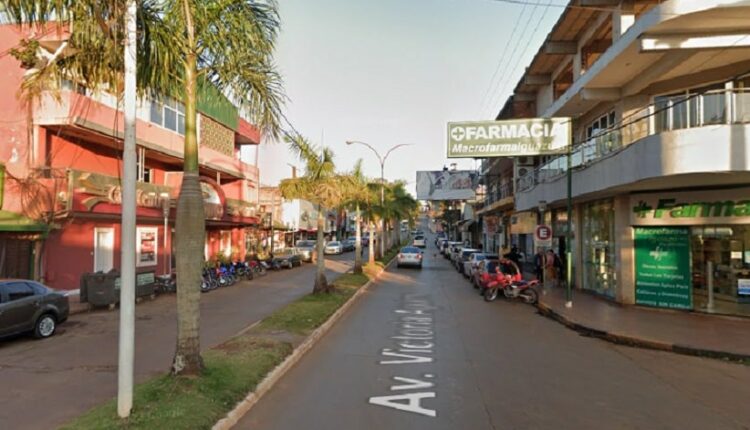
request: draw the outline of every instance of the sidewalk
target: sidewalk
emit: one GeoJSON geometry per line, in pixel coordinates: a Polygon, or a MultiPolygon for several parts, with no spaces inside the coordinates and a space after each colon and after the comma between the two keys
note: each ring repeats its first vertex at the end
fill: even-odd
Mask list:
{"type": "Polygon", "coordinates": [[[750,319],[727,317],[650,308],[612,303],[589,294],[573,290],[573,308],[565,308],[565,291],[561,288],[548,289],[547,294],[541,294],[538,306],[540,312],[583,334],[604,339],[616,343],[675,352],[684,354],[736,360],[750,360],[750,319]]]}

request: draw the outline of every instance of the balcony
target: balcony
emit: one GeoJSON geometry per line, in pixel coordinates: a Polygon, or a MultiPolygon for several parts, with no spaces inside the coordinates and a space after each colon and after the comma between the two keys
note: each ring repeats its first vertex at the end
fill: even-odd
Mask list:
{"type": "Polygon", "coordinates": [[[478,215],[495,210],[512,207],[514,202],[514,197],[513,182],[507,182],[494,189],[493,191],[486,193],[480,203],[475,206],[476,214],[478,215]]]}
{"type": "MultiPolygon", "coordinates": [[[[656,180],[669,176],[682,175],[681,179],[673,183],[662,180],[662,186],[670,187],[735,183],[747,179],[750,162],[750,126],[750,91],[743,89],[710,91],[682,96],[663,98],[626,118],[616,128],[604,131],[592,137],[573,149],[570,162],[573,169],[574,197],[610,189],[628,191],[648,188],[650,179],[656,180]],[[704,174],[721,173],[707,180],[704,174]]],[[[566,194],[565,177],[568,161],[566,155],[555,158],[516,180],[517,192],[517,209],[524,210],[535,207],[540,200],[551,202],[563,199],[566,194]]]]}
{"type": "MultiPolygon", "coordinates": [[[[57,96],[49,93],[42,96],[35,113],[35,123],[57,131],[62,135],[84,139],[107,146],[116,146],[112,138],[122,139],[124,134],[124,119],[122,111],[118,111],[116,98],[109,94],[103,93],[87,94],[89,91],[61,90],[57,96]]],[[[136,134],[137,144],[155,155],[159,160],[172,165],[178,171],[181,167],[181,161],[184,157],[184,137],[179,133],[151,122],[149,114],[152,102],[146,100],[140,100],[137,115],[136,134]]],[[[258,171],[256,167],[244,163],[233,155],[202,145],[199,154],[201,166],[206,170],[216,172],[236,178],[246,178],[257,181],[258,171]]],[[[227,136],[233,140],[236,133],[230,130],[227,136]]],[[[230,146],[234,148],[234,140],[230,146]]]]}

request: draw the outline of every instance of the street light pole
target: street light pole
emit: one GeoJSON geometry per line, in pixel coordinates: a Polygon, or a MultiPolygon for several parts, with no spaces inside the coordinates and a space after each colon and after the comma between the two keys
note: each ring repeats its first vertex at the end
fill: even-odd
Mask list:
{"type": "Polygon", "coordinates": [[[134,355],[135,288],[136,254],[136,137],[136,26],[137,6],[135,0],[128,0],[124,19],[126,34],[124,46],[124,130],[121,216],[121,276],[118,366],[118,385],[117,410],[119,418],[127,418],[131,413],[133,401],[134,355]]]}
{"type": "MultiPolygon", "coordinates": [[[[384,169],[385,163],[389,155],[397,148],[412,145],[410,144],[398,144],[391,147],[386,153],[384,157],[372,146],[366,142],[349,140],[345,142],[347,145],[356,144],[364,145],[374,152],[378,159],[380,164],[381,172],[380,183],[381,181],[381,193],[380,200],[381,208],[384,208],[384,190],[385,186],[384,173],[384,169]]],[[[385,246],[384,242],[385,236],[385,222],[384,217],[381,217],[381,242],[380,246],[381,252],[381,256],[383,256],[385,252],[385,246]]]]}

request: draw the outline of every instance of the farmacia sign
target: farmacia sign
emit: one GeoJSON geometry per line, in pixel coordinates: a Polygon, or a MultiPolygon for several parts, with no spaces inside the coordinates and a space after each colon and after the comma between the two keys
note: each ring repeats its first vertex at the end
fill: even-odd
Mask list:
{"type": "Polygon", "coordinates": [[[746,189],[672,193],[668,195],[661,194],[641,195],[631,196],[631,220],[633,225],[687,225],[717,223],[731,224],[750,223],[750,199],[743,196],[750,196],[750,190],[746,189]]]}
{"type": "Polygon", "coordinates": [[[448,123],[448,145],[447,154],[448,158],[462,158],[512,156],[529,156],[561,153],[566,151],[571,142],[571,120],[567,118],[534,118],[515,120],[466,122],[454,122],[448,123]]]}

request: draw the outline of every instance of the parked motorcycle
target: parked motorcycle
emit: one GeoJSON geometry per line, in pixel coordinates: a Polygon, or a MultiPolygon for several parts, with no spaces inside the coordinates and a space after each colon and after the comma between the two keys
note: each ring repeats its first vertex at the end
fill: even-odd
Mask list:
{"type": "Polygon", "coordinates": [[[528,281],[523,280],[520,269],[513,261],[504,258],[499,261],[496,267],[494,276],[481,292],[485,300],[489,302],[494,301],[499,295],[502,290],[503,296],[509,299],[516,298],[521,298],[525,303],[534,304],[538,301],[538,293],[536,290],[538,280],[528,281]]]}
{"type": "Polygon", "coordinates": [[[261,261],[257,260],[251,260],[248,264],[250,269],[254,276],[256,275],[261,276],[265,276],[267,272],[266,273],[266,268],[262,263],[261,261]]]}

